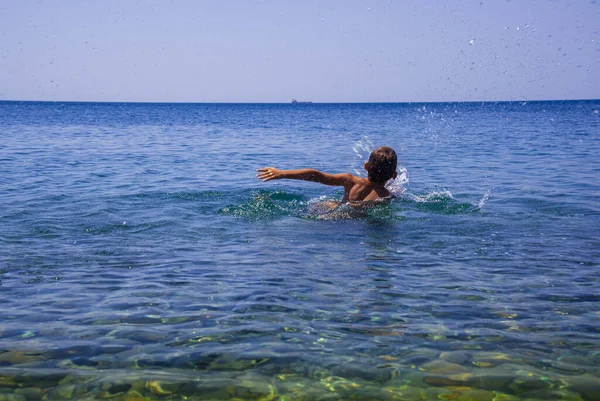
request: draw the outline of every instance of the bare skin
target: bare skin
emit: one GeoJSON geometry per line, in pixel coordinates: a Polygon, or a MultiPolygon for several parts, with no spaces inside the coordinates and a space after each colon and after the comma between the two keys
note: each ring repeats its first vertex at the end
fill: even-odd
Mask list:
{"type": "MultiPolygon", "coordinates": [[[[369,178],[358,177],[348,173],[334,174],[329,174],[313,169],[286,170],[282,170],[272,167],[265,167],[257,170],[257,177],[264,182],[272,180],[283,179],[291,179],[315,182],[332,186],[340,186],[344,187],[344,194],[341,202],[375,201],[390,196],[390,192],[384,187],[384,184],[372,182],[369,178]]],[[[368,163],[365,163],[365,168],[368,172],[368,163]]],[[[395,172],[392,178],[396,178],[397,174],[395,172]]]]}

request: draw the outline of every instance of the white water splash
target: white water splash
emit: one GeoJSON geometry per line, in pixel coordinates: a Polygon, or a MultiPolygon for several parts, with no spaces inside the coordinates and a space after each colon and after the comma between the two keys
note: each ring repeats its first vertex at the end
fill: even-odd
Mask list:
{"type": "Polygon", "coordinates": [[[404,196],[413,201],[419,203],[441,202],[444,201],[455,200],[451,192],[447,190],[443,191],[435,191],[422,195],[408,193],[404,196]]]}
{"type": "Polygon", "coordinates": [[[476,209],[481,209],[485,205],[489,198],[490,198],[492,189],[488,189],[479,201],[476,207],[478,208],[476,209]]]}
{"type": "MultiPolygon", "coordinates": [[[[352,148],[356,156],[353,171],[356,176],[367,177],[367,173],[363,166],[368,160],[371,153],[376,147],[367,135],[363,137],[363,138],[353,144],[352,148]]],[[[399,164],[396,169],[397,173],[397,178],[386,182],[385,187],[389,192],[396,196],[403,194],[409,181],[408,173],[407,169],[399,164]]]]}
{"type": "Polygon", "coordinates": [[[366,177],[366,172],[364,169],[364,165],[368,160],[370,154],[375,147],[375,146],[369,138],[368,136],[364,136],[361,140],[358,141],[353,144],[352,148],[356,156],[355,163],[353,170],[354,174],[359,176],[366,177]]]}
{"type": "Polygon", "coordinates": [[[425,194],[419,194],[407,193],[403,194],[403,198],[413,202],[428,205],[442,205],[445,210],[451,210],[463,212],[466,211],[477,211],[481,210],[489,198],[490,198],[492,189],[485,192],[480,200],[476,203],[468,201],[459,201],[455,199],[452,193],[448,190],[433,191],[425,194]]]}
{"type": "Polygon", "coordinates": [[[397,175],[396,179],[391,179],[386,182],[385,187],[389,192],[396,196],[398,196],[404,193],[409,180],[408,176],[408,172],[406,168],[401,165],[397,167],[397,175]]]}

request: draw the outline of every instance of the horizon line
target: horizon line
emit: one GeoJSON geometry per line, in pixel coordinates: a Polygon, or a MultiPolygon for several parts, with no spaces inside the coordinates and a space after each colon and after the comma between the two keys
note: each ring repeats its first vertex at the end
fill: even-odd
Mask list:
{"type": "Polygon", "coordinates": [[[358,102],[336,101],[330,102],[308,101],[298,101],[296,104],[291,101],[287,102],[248,102],[226,101],[218,101],[214,102],[208,101],[122,101],[102,100],[98,101],[94,100],[26,100],[0,99],[0,102],[13,103],[93,103],[136,104],[231,104],[244,104],[249,105],[253,104],[274,105],[285,105],[304,106],[314,104],[318,105],[335,104],[430,104],[461,103],[512,103],[535,102],[550,102],[573,101],[600,101],[600,98],[567,98],[565,99],[530,99],[508,100],[466,100],[444,101],[364,101],[358,102]]]}

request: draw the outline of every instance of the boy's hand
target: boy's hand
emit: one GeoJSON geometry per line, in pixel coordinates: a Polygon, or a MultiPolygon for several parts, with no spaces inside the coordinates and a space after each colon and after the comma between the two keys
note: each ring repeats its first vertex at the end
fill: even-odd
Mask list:
{"type": "Polygon", "coordinates": [[[257,170],[258,174],[257,175],[258,179],[260,179],[264,182],[271,180],[284,178],[283,177],[282,172],[279,170],[273,167],[266,167],[257,170]]]}

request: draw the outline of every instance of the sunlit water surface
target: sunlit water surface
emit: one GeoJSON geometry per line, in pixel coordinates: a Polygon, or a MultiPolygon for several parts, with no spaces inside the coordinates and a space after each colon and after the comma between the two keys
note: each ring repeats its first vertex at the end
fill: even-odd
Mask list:
{"type": "Polygon", "coordinates": [[[600,101],[475,104],[299,104],[295,105],[0,103],[0,400],[112,399],[117,400],[346,400],[598,400],[600,392],[600,101]],[[340,189],[295,181],[260,182],[254,170],[264,166],[287,168],[313,167],[330,172],[361,173],[368,151],[379,145],[393,146],[399,154],[401,181],[391,184],[397,199],[359,213],[343,205],[333,214],[319,210],[319,202],[341,198],[340,189]]]}

